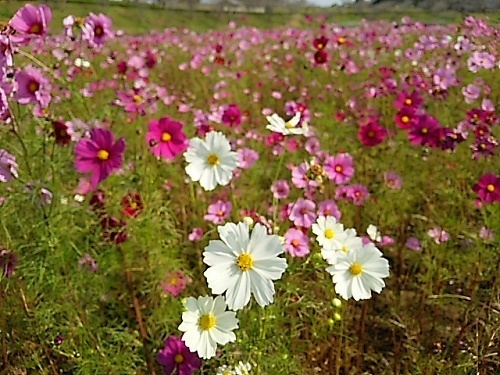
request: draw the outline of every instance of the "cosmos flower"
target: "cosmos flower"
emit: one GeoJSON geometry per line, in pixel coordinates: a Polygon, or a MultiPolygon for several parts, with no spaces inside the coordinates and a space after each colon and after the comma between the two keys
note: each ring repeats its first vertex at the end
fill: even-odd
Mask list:
{"type": "Polygon", "coordinates": [[[336,184],[343,184],[348,183],[354,174],[353,159],[351,155],[347,153],[343,153],[335,156],[331,156],[326,159],[324,163],[324,169],[329,179],[336,184]]]}
{"type": "Polygon", "coordinates": [[[219,200],[215,203],[211,204],[208,208],[208,213],[203,218],[208,221],[218,225],[223,224],[230,214],[232,209],[232,203],[228,201],[219,200]]]}
{"type": "Polygon", "coordinates": [[[209,267],[204,273],[212,293],[217,294],[225,293],[228,305],[231,310],[240,310],[249,303],[251,294],[253,295],[260,306],[265,306],[273,302],[274,296],[274,289],[273,280],[280,279],[287,266],[286,260],[278,256],[284,251],[278,236],[268,234],[265,226],[257,222],[251,233],[248,223],[241,222],[237,224],[230,223],[218,227],[220,240],[211,240],[203,253],[203,260],[209,267]]]}
{"type": "Polygon", "coordinates": [[[384,173],[383,177],[386,184],[390,189],[398,190],[401,189],[403,183],[402,179],[398,173],[392,171],[388,171],[384,173]]]}
{"type": "Polygon", "coordinates": [[[259,160],[259,154],[255,151],[249,148],[242,148],[237,150],[238,155],[239,159],[239,167],[243,169],[247,169],[252,167],[257,160],[259,160]]]}
{"type": "Polygon", "coordinates": [[[12,155],[5,150],[0,148],[0,182],[7,182],[18,177],[18,171],[17,173],[18,165],[15,156],[12,155]]]}
{"type": "Polygon", "coordinates": [[[294,203],[290,211],[289,218],[293,222],[295,226],[307,228],[311,227],[316,219],[315,207],[316,209],[315,203],[311,200],[299,198],[295,204],[294,203]]]}
{"type": "Polygon", "coordinates": [[[166,294],[170,294],[176,297],[183,291],[185,290],[188,284],[192,283],[192,279],[183,272],[185,271],[181,270],[167,272],[164,280],[160,284],[166,294]]]}
{"type": "Polygon", "coordinates": [[[306,133],[308,129],[307,124],[302,124],[302,127],[296,126],[299,124],[301,117],[301,113],[297,112],[289,121],[286,121],[277,114],[276,113],[271,116],[265,116],[269,123],[265,128],[274,132],[279,133],[285,135],[302,135],[306,133]]]}
{"type": "Polygon", "coordinates": [[[208,191],[214,190],[217,185],[227,185],[232,178],[234,169],[238,166],[238,153],[231,151],[230,144],[226,137],[220,132],[209,132],[204,140],[196,137],[190,140],[189,146],[187,150],[184,154],[185,159],[189,163],[186,167],[186,172],[193,181],[199,181],[201,186],[208,191]]]}
{"type": "Polygon", "coordinates": [[[102,128],[95,128],[90,131],[90,139],[81,139],[75,146],[75,169],[81,173],[91,173],[90,182],[93,190],[114,171],[120,168],[123,162],[123,155],[125,148],[125,141],[122,137],[115,142],[113,133],[106,129],[102,128]]]}
{"type": "Polygon", "coordinates": [[[22,36],[33,37],[42,37],[46,35],[48,31],[48,25],[52,18],[51,9],[46,5],[42,4],[37,7],[37,6],[31,4],[27,4],[18,10],[9,22],[10,27],[22,36]]]}
{"type": "Polygon", "coordinates": [[[189,297],[184,305],[186,310],[182,315],[182,322],[177,329],[183,332],[182,340],[191,352],[197,352],[198,356],[204,359],[208,359],[216,355],[217,344],[225,345],[229,342],[234,342],[237,338],[232,331],[238,327],[238,321],[235,312],[226,311],[226,302],[223,296],[211,297],[206,296],[197,298],[189,297]]]}
{"type": "Polygon", "coordinates": [[[285,241],[283,245],[284,250],[294,257],[304,257],[310,253],[309,245],[309,237],[300,230],[295,228],[290,228],[284,235],[285,241]]]}
{"type": "Polygon", "coordinates": [[[188,142],[186,135],[182,132],[182,124],[167,117],[164,117],[158,120],[152,119],[148,125],[148,131],[145,137],[152,153],[157,157],[161,157],[167,160],[173,160],[178,155],[187,150],[188,142]]]}
{"type": "Polygon", "coordinates": [[[368,124],[361,126],[358,132],[358,137],[361,142],[366,146],[374,146],[378,145],[384,141],[388,134],[387,130],[375,121],[370,121],[368,124]]]}
{"type": "Polygon", "coordinates": [[[492,173],[488,173],[483,175],[473,187],[473,191],[476,192],[481,200],[489,203],[500,202],[500,177],[492,173]]]}
{"type": "Polygon", "coordinates": [[[277,180],[271,187],[271,192],[273,193],[273,197],[277,199],[285,199],[289,196],[290,190],[290,188],[287,181],[285,180],[277,180]]]}
{"type": "Polygon", "coordinates": [[[344,234],[344,228],[343,224],[337,222],[337,220],[332,216],[320,216],[312,226],[312,232],[316,235],[316,239],[319,244],[323,249],[330,250],[338,249],[342,244],[337,240],[344,234]]]}
{"type": "Polygon", "coordinates": [[[95,47],[101,47],[105,42],[108,39],[114,38],[114,34],[111,28],[112,26],[112,20],[108,17],[101,13],[97,15],[91,12],[88,17],[86,17],[82,26],[82,39],[88,42],[90,46],[95,47]]]}
{"type": "Polygon", "coordinates": [[[240,110],[236,104],[231,104],[227,106],[222,115],[222,124],[226,126],[229,126],[234,127],[240,125],[242,121],[242,114],[240,110]]]}
{"type": "Polygon", "coordinates": [[[24,105],[32,103],[38,104],[42,109],[47,107],[51,100],[50,88],[51,89],[49,80],[45,77],[42,70],[28,65],[24,69],[17,72],[14,78],[16,85],[15,98],[17,102],[24,105]]]}
{"type": "Polygon", "coordinates": [[[196,353],[192,353],[185,344],[183,340],[175,336],[169,336],[165,341],[162,349],[158,351],[157,359],[158,363],[163,366],[164,371],[166,375],[172,375],[174,372],[179,375],[191,375],[201,368],[202,362],[196,353]]]}
{"type": "Polygon", "coordinates": [[[442,227],[437,226],[429,230],[428,233],[429,237],[433,238],[436,244],[440,244],[449,240],[449,233],[448,233],[440,228],[442,227]]]}
{"type": "Polygon", "coordinates": [[[385,285],[383,278],[389,277],[389,264],[387,260],[381,256],[383,255],[372,243],[348,252],[339,252],[337,258],[336,263],[326,269],[332,275],[332,279],[335,285],[335,290],[340,296],[346,300],[352,297],[355,301],[371,298],[373,291],[379,294],[385,285]]]}
{"type": "Polygon", "coordinates": [[[336,203],[332,200],[325,200],[318,204],[318,216],[332,216],[338,221],[340,221],[342,215],[336,203]]]}

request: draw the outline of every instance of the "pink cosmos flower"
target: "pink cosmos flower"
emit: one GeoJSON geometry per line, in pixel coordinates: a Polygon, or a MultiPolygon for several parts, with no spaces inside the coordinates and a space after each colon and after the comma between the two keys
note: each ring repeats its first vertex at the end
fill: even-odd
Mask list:
{"type": "Polygon", "coordinates": [[[31,4],[27,4],[18,10],[9,22],[10,27],[23,36],[31,37],[34,36],[42,37],[46,35],[48,31],[48,25],[52,18],[51,8],[43,4],[37,7],[31,4]]]}
{"type": "Polygon", "coordinates": [[[432,116],[426,114],[420,116],[416,122],[412,123],[407,135],[409,139],[411,144],[416,145],[430,145],[432,141],[436,136],[439,129],[439,123],[437,119],[432,116]]]}
{"type": "Polygon", "coordinates": [[[494,240],[494,232],[490,229],[486,227],[483,226],[480,230],[479,235],[479,237],[483,239],[486,242],[490,242],[494,240]]]}
{"type": "Polygon", "coordinates": [[[0,182],[7,182],[18,177],[18,171],[17,173],[18,165],[16,162],[16,158],[5,150],[0,148],[0,182]]]}
{"type": "Polygon", "coordinates": [[[86,253],[79,259],[78,263],[79,267],[83,268],[84,266],[89,272],[94,272],[98,271],[98,266],[97,261],[93,258],[87,253],[86,253]]]}
{"type": "Polygon", "coordinates": [[[330,180],[337,184],[344,184],[348,183],[354,174],[353,159],[350,154],[346,153],[342,153],[335,156],[331,156],[326,159],[324,163],[324,170],[330,180]]]}
{"type": "Polygon", "coordinates": [[[244,148],[236,150],[238,154],[239,160],[239,167],[243,169],[247,169],[252,167],[254,164],[259,158],[259,154],[255,151],[249,148],[244,148]]]}
{"type": "Polygon", "coordinates": [[[199,241],[203,236],[203,229],[199,227],[195,227],[189,235],[188,238],[190,242],[199,241]]]}
{"type": "Polygon", "coordinates": [[[303,257],[309,254],[310,250],[308,245],[310,240],[308,236],[304,234],[301,230],[295,228],[291,228],[287,230],[284,236],[285,242],[283,245],[284,250],[289,253],[294,257],[303,257]]]}
{"type": "Polygon", "coordinates": [[[316,206],[314,202],[307,199],[299,198],[296,203],[292,206],[290,211],[289,218],[294,224],[296,226],[306,228],[310,228],[316,219],[316,215],[315,210],[316,206]]]}
{"type": "Polygon", "coordinates": [[[24,104],[34,103],[39,104],[41,108],[45,108],[49,105],[51,98],[50,89],[51,89],[49,80],[44,76],[42,70],[27,65],[24,69],[17,72],[14,78],[16,85],[15,99],[21,104],[26,105],[24,104]]]}
{"type": "Polygon", "coordinates": [[[146,135],[146,141],[150,147],[151,152],[157,157],[161,157],[168,160],[172,160],[178,155],[186,151],[188,144],[188,140],[182,129],[183,125],[179,122],[173,120],[168,117],[164,117],[159,120],[152,119],[148,125],[148,132],[146,135]]]}
{"type": "Polygon", "coordinates": [[[487,173],[482,176],[479,180],[473,187],[473,191],[477,193],[481,201],[491,203],[500,202],[500,177],[492,173],[487,173]]]}
{"type": "MultiPolygon", "coordinates": [[[[11,39],[10,37],[6,35],[0,34],[0,69],[3,67],[12,67],[13,65],[13,49],[11,39]]],[[[2,78],[0,74],[0,81],[1,79],[2,78]]]]}
{"type": "Polygon", "coordinates": [[[411,107],[404,107],[396,113],[394,119],[397,127],[401,129],[408,129],[417,119],[418,118],[417,113],[415,109],[411,107]]]}
{"type": "Polygon", "coordinates": [[[408,238],[405,244],[405,246],[414,251],[421,251],[420,241],[416,238],[415,237],[411,237],[409,238],[408,238]]]}
{"type": "Polygon", "coordinates": [[[412,110],[416,108],[420,108],[423,103],[423,100],[415,89],[411,94],[406,91],[402,91],[397,94],[397,97],[393,104],[395,108],[400,109],[407,108],[411,108],[412,110]]]}
{"type": "Polygon", "coordinates": [[[181,292],[185,290],[186,286],[192,282],[192,279],[185,274],[182,269],[181,270],[173,271],[167,273],[165,279],[161,284],[161,286],[166,294],[170,294],[174,296],[178,296],[181,292]]]}
{"type": "Polygon", "coordinates": [[[388,171],[384,173],[384,180],[387,186],[391,189],[397,190],[401,189],[403,183],[402,179],[399,174],[396,173],[396,172],[388,171]]]}
{"type": "Polygon", "coordinates": [[[470,84],[462,88],[462,94],[463,94],[465,98],[465,103],[470,104],[475,100],[479,98],[481,94],[481,88],[473,84],[470,84]]]}
{"type": "Polygon", "coordinates": [[[86,41],[93,47],[101,47],[107,39],[110,39],[114,37],[114,33],[111,29],[112,25],[112,20],[105,15],[101,13],[97,15],[91,12],[88,17],[85,18],[84,23],[82,27],[82,39],[86,41]]]}
{"type": "Polygon", "coordinates": [[[304,147],[306,151],[310,154],[314,154],[320,151],[320,142],[318,138],[316,137],[309,137],[306,141],[304,147]]]}
{"type": "Polygon", "coordinates": [[[367,125],[361,126],[358,132],[358,137],[361,142],[366,146],[374,146],[378,145],[384,141],[388,134],[387,130],[375,121],[370,121],[367,125]]]}
{"type": "Polygon", "coordinates": [[[164,371],[166,375],[170,375],[174,373],[180,375],[192,375],[202,366],[202,362],[196,353],[189,350],[182,339],[175,336],[170,336],[165,340],[163,348],[158,352],[157,359],[158,363],[163,366],[164,371]]]}
{"type": "Polygon", "coordinates": [[[362,205],[370,196],[370,195],[367,188],[363,185],[359,184],[355,184],[347,187],[347,197],[356,205],[362,205]]]}
{"type": "Polygon", "coordinates": [[[303,162],[298,166],[292,167],[292,184],[298,188],[316,187],[320,184],[317,181],[313,180],[308,177],[307,172],[309,171],[310,167],[309,163],[303,162]]]}
{"type": "Polygon", "coordinates": [[[339,222],[342,216],[342,215],[336,203],[332,200],[325,200],[318,204],[318,216],[330,216],[334,217],[339,222]]]}
{"type": "Polygon", "coordinates": [[[277,199],[285,199],[289,196],[290,190],[290,188],[287,181],[285,180],[277,180],[271,187],[271,191],[273,192],[273,196],[277,199]]]}
{"type": "Polygon", "coordinates": [[[215,203],[211,204],[208,208],[208,214],[204,215],[204,219],[217,225],[224,223],[229,216],[232,209],[232,203],[228,201],[219,200],[215,203]]]}
{"type": "Polygon", "coordinates": [[[109,130],[101,128],[95,128],[90,131],[90,139],[81,139],[75,146],[75,169],[81,173],[91,173],[90,183],[94,190],[101,181],[105,180],[112,172],[120,168],[123,162],[123,155],[125,148],[125,141],[123,137],[114,142],[114,134],[109,130]]]}
{"type": "Polygon", "coordinates": [[[226,126],[230,126],[232,127],[240,125],[242,121],[242,115],[240,110],[236,104],[230,104],[224,111],[222,115],[222,124],[226,126]]]}
{"type": "Polygon", "coordinates": [[[494,69],[496,62],[495,57],[487,52],[475,51],[469,58],[467,62],[468,67],[471,72],[477,73],[481,69],[494,69]]]}
{"type": "Polygon", "coordinates": [[[449,233],[441,229],[442,228],[438,226],[433,228],[428,231],[428,235],[432,238],[433,238],[436,244],[440,244],[449,240],[449,233]]]}

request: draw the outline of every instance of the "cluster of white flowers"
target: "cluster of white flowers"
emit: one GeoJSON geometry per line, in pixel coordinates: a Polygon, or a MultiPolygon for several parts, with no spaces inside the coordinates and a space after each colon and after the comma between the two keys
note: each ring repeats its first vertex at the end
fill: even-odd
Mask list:
{"type": "MultiPolygon", "coordinates": [[[[357,236],[356,230],[351,228],[346,229],[331,216],[320,216],[312,227],[312,231],[316,235],[316,239],[321,247],[321,253],[323,257],[330,266],[325,269],[332,275],[332,279],[335,284],[335,291],[344,299],[354,298],[356,301],[371,298],[371,290],[380,293],[385,285],[383,278],[389,277],[389,263],[383,256],[382,252],[372,243],[363,244],[361,237],[357,236]]],[[[369,225],[368,233],[373,241],[380,241],[380,235],[375,226],[369,225]]]]}

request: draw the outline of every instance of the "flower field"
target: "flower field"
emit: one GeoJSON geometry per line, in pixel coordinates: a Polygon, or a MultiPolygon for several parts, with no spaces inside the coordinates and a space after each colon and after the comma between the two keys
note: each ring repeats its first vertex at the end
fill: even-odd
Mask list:
{"type": "Polygon", "coordinates": [[[406,17],[397,22],[361,21],[356,27],[341,27],[319,15],[304,16],[303,27],[285,25],[259,29],[245,25],[241,18],[215,30],[197,33],[184,26],[134,35],[113,27],[113,19],[102,13],[66,15],[59,33],[51,32],[53,11],[49,6],[27,4],[14,13],[0,33],[0,369],[7,374],[500,374],[500,250],[500,161],[498,153],[500,90],[500,27],[469,15],[460,24],[426,25],[406,17]]]}

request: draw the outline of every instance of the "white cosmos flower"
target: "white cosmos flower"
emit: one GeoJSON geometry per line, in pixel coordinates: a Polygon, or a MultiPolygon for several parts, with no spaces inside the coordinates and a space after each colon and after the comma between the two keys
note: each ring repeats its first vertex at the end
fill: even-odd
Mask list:
{"type": "Polygon", "coordinates": [[[81,58],[76,58],[74,62],[74,65],[77,67],[89,68],[90,66],[90,62],[81,58]]]}
{"type": "Polygon", "coordinates": [[[376,226],[372,224],[370,224],[367,229],[367,233],[371,240],[376,242],[380,242],[382,238],[380,232],[376,226]]]}
{"type": "Polygon", "coordinates": [[[316,221],[312,226],[312,232],[316,235],[316,239],[320,246],[324,249],[330,250],[334,249],[338,249],[340,245],[338,241],[339,237],[343,234],[344,230],[343,224],[337,222],[336,218],[332,216],[319,216],[316,221]]]}
{"type": "Polygon", "coordinates": [[[208,191],[214,190],[218,184],[223,186],[229,183],[233,175],[233,171],[238,165],[238,154],[231,150],[230,144],[226,137],[220,132],[212,132],[207,133],[205,141],[197,137],[190,140],[189,146],[187,150],[184,154],[185,159],[189,163],[186,167],[186,172],[193,181],[199,181],[201,186],[208,191]]]}
{"type": "Polygon", "coordinates": [[[226,293],[226,298],[229,308],[233,310],[242,309],[250,300],[251,293],[260,306],[266,306],[273,301],[275,291],[273,281],[280,279],[287,266],[286,259],[277,257],[285,251],[277,235],[269,235],[265,226],[257,222],[249,235],[249,225],[245,221],[237,224],[230,223],[217,227],[221,240],[211,240],[203,253],[204,261],[209,267],[204,274],[211,289],[214,294],[226,293]]]}
{"type": "Polygon", "coordinates": [[[266,129],[285,135],[301,135],[305,134],[308,130],[308,126],[304,123],[301,127],[297,127],[300,121],[301,113],[297,112],[289,121],[286,121],[276,113],[271,116],[265,116],[269,123],[266,127],[266,129]]]}
{"type": "Polygon", "coordinates": [[[337,236],[333,247],[329,248],[322,248],[321,253],[324,259],[330,264],[335,264],[337,260],[337,256],[341,253],[346,253],[355,249],[361,248],[363,245],[362,239],[358,236],[355,229],[349,228],[342,233],[337,236]]]}
{"type": "Polygon", "coordinates": [[[326,269],[332,275],[332,279],[335,284],[335,290],[340,296],[346,300],[352,297],[357,301],[371,298],[371,290],[380,293],[385,285],[383,278],[389,277],[389,264],[387,260],[382,257],[382,253],[372,244],[368,244],[361,247],[345,253],[339,252],[336,263],[326,269]]]}
{"type": "Polygon", "coordinates": [[[214,356],[216,352],[217,344],[225,345],[226,343],[236,341],[236,336],[232,331],[238,327],[238,320],[234,312],[226,311],[226,303],[223,296],[218,296],[215,298],[206,296],[197,298],[189,297],[184,306],[186,310],[182,315],[182,322],[177,329],[184,332],[182,339],[191,352],[197,352],[200,358],[208,359],[214,356]]]}

